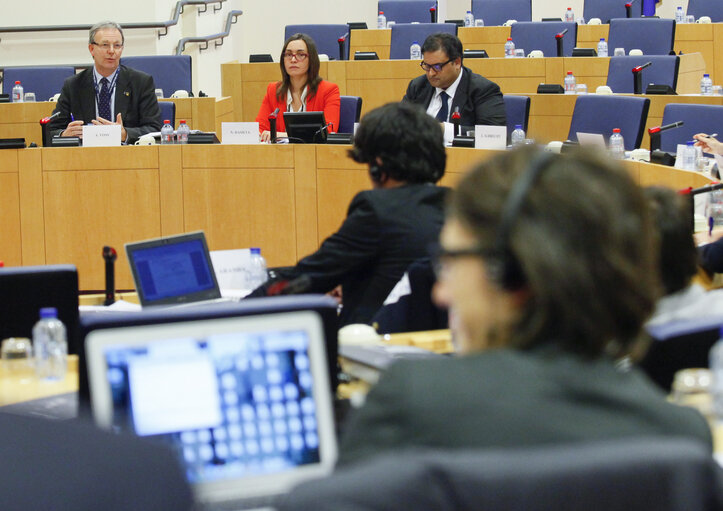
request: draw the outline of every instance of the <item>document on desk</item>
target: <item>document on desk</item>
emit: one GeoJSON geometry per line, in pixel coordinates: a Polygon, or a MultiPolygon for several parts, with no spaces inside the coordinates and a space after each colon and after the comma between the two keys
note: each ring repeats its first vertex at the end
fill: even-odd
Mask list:
{"type": "Polygon", "coordinates": [[[121,126],[116,124],[111,124],[109,125],[86,125],[82,127],[83,141],[83,147],[104,147],[121,146],[121,126]]]}

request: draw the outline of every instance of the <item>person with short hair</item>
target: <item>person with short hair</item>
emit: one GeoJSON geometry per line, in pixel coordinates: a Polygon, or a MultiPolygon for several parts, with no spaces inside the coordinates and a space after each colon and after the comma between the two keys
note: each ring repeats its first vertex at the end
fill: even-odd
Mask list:
{"type": "Polygon", "coordinates": [[[506,152],[476,166],[460,180],[450,199],[437,257],[438,281],[433,293],[436,302],[450,308],[453,341],[460,356],[398,361],[389,368],[369,393],[364,406],[349,415],[340,447],[339,465],[347,465],[386,452],[421,447],[445,449],[484,447],[506,448],[658,435],[693,437],[712,450],[711,432],[705,420],[697,411],[668,403],[662,393],[637,369],[623,362],[636,346],[641,327],[653,309],[659,291],[656,246],[648,208],[640,190],[626,170],[611,158],[581,153],[552,154],[525,148],[506,152]]]}
{"type": "Polygon", "coordinates": [[[93,67],[66,79],[53,114],[59,114],[50,121],[48,128],[54,136],[73,137],[82,137],[82,129],[85,124],[103,125],[116,124],[121,126],[121,141],[132,145],[142,135],[161,130],[160,110],[155,93],[155,86],[152,76],[119,64],[125,43],[122,28],[118,23],[111,21],[103,21],[90,28],[88,48],[94,62],[93,67]]]}
{"type": "MultiPolygon", "coordinates": [[[[444,175],[446,160],[442,133],[435,121],[416,105],[392,103],[373,110],[364,116],[354,138],[354,146],[348,153],[354,161],[368,165],[372,189],[358,192],[349,205],[347,216],[339,230],[324,241],[316,252],[300,260],[295,267],[275,270],[280,280],[287,280],[307,276],[310,284],[302,291],[327,293],[341,285],[343,307],[339,324],[368,323],[411,262],[428,254],[428,245],[436,242],[443,222],[444,199],[447,189],[435,185],[444,175]]],[[[272,280],[253,294],[260,294],[272,284],[272,280]]]]}
{"type": "Polygon", "coordinates": [[[426,74],[416,78],[410,82],[403,101],[418,104],[424,107],[429,115],[441,122],[451,122],[451,116],[458,108],[460,116],[460,125],[471,127],[478,125],[489,125],[506,126],[506,112],[502,94],[498,85],[463,66],[463,49],[461,41],[454,35],[446,33],[436,33],[427,37],[422,46],[423,59],[420,65],[426,74]]]}
{"type": "Polygon", "coordinates": [[[281,80],[269,84],[256,120],[259,124],[261,142],[270,142],[270,126],[269,117],[278,107],[279,111],[276,122],[277,136],[286,137],[283,112],[322,111],[331,133],[337,132],[339,127],[340,103],[339,87],[319,76],[320,62],[316,45],[312,38],[306,34],[298,33],[292,35],[285,41],[280,57],[281,80]]]}

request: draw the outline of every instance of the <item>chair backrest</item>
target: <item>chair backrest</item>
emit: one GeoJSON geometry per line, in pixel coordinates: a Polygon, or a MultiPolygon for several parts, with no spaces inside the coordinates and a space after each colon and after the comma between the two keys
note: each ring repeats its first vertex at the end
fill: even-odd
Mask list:
{"type": "Polygon", "coordinates": [[[486,26],[502,26],[507,20],[514,19],[518,21],[531,21],[532,17],[531,0],[472,0],[471,7],[475,19],[483,19],[486,26]]]}
{"type": "Polygon", "coordinates": [[[577,24],[574,22],[519,22],[512,25],[511,30],[511,37],[514,43],[516,49],[524,49],[527,56],[532,50],[542,50],[545,57],[553,57],[557,56],[557,45],[555,35],[568,28],[568,30],[563,39],[563,55],[568,57],[572,55],[573,48],[576,46],[577,34],[577,24]]]}
{"type": "Polygon", "coordinates": [[[692,139],[693,135],[697,133],[723,133],[723,106],[717,105],[691,104],[667,104],[664,109],[662,125],[680,121],[684,122],[683,126],[670,130],[661,133],[661,150],[675,153],[677,144],[683,144],[692,139]]]}
{"type": "Polygon", "coordinates": [[[545,511],[556,509],[583,511],[594,509],[610,511],[712,511],[721,507],[719,470],[708,446],[691,439],[664,437],[634,438],[518,449],[472,449],[448,451],[423,450],[395,452],[344,468],[340,468],[330,477],[305,483],[290,492],[280,506],[281,511],[378,511],[392,509],[431,509],[445,511],[480,509],[491,511],[545,511]]]}
{"type": "Polygon", "coordinates": [[[642,75],[643,93],[648,84],[670,85],[675,91],[677,84],[679,65],[679,57],[666,55],[645,55],[641,56],[615,56],[610,58],[607,79],[607,84],[614,93],[634,93],[634,80],[632,68],[652,61],[652,65],[641,71],[642,75]]]}
{"type": "Polygon", "coordinates": [[[572,141],[577,141],[577,132],[602,134],[607,142],[614,128],[620,128],[624,140],[625,150],[632,150],[640,147],[650,104],[650,99],[637,97],[589,94],[577,97],[571,121],[568,139],[572,141]]]}
{"type": "MultiPolygon", "coordinates": [[[[615,18],[626,18],[626,2],[618,0],[584,0],[583,18],[588,21],[593,18],[599,18],[604,23],[609,23],[609,20],[615,18]]],[[[632,18],[639,18],[642,14],[642,0],[632,1],[631,10],[631,14],[632,18]]]]}
{"type": "Polygon", "coordinates": [[[46,66],[44,67],[8,67],[4,69],[3,80],[3,93],[11,94],[15,81],[20,81],[24,89],[24,92],[34,92],[37,101],[46,101],[56,94],[61,92],[64,81],[75,74],[74,68],[70,66],[46,66]]]}
{"type": "Polygon", "coordinates": [[[159,101],[158,104],[160,109],[161,115],[161,120],[162,124],[165,120],[169,120],[172,126],[176,127],[175,119],[175,115],[176,107],[174,101],[159,101]]]}
{"type": "Polygon", "coordinates": [[[517,124],[521,125],[523,130],[527,133],[528,129],[528,125],[530,105],[531,102],[530,97],[526,96],[504,95],[503,98],[505,106],[507,121],[507,131],[509,136],[512,132],[517,124]]]}
{"type": "Polygon", "coordinates": [[[354,133],[354,124],[360,121],[362,104],[362,98],[358,96],[340,96],[340,116],[338,132],[341,133],[354,133]]]}
{"type": "Polygon", "coordinates": [[[143,56],[121,57],[121,64],[126,66],[149,74],[153,77],[156,88],[159,88],[163,90],[164,97],[170,97],[175,91],[179,90],[192,91],[192,61],[190,55],[154,55],[152,56],[143,56]]]}
{"type": "Polygon", "coordinates": [[[438,6],[436,0],[379,0],[378,5],[378,11],[383,11],[387,20],[397,23],[410,23],[414,22],[423,23],[427,23],[431,21],[430,12],[430,8],[438,6]]]}
{"type": "MultiPolygon", "coordinates": [[[[330,59],[339,60],[340,55],[338,39],[350,33],[348,25],[344,24],[303,24],[301,25],[286,25],[285,30],[284,40],[297,33],[302,33],[308,35],[314,40],[319,54],[326,54],[330,59]]],[[[347,38],[347,42],[344,47],[344,60],[348,60],[349,56],[349,46],[347,38]]]]}
{"type": "Polygon", "coordinates": [[[447,23],[431,23],[409,24],[400,24],[398,23],[392,26],[391,33],[390,59],[410,59],[410,47],[416,40],[421,47],[425,40],[429,35],[442,32],[456,35],[457,27],[455,24],[447,23]]]}
{"type": "Polygon", "coordinates": [[[610,20],[609,38],[608,45],[611,55],[615,48],[624,48],[627,54],[631,49],[640,49],[644,55],[668,55],[673,49],[675,30],[675,20],[671,19],[639,18],[615,18],[610,20]]]}
{"type": "Polygon", "coordinates": [[[697,21],[701,16],[706,16],[710,17],[712,22],[723,22],[723,3],[719,0],[688,0],[687,15],[694,15],[697,21]]]}

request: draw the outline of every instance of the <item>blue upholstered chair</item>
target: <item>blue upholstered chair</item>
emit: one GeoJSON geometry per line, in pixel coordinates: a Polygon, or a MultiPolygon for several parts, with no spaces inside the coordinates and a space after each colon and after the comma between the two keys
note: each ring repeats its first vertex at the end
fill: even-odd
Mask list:
{"type": "Polygon", "coordinates": [[[437,6],[436,0],[379,0],[378,5],[378,11],[383,11],[387,20],[397,23],[410,23],[414,22],[423,23],[427,23],[431,21],[429,9],[437,6]]]}
{"type": "Polygon", "coordinates": [[[706,16],[710,17],[712,22],[723,22],[723,2],[720,0],[688,0],[687,15],[694,15],[697,21],[702,16],[706,16]]]}
{"type": "Polygon", "coordinates": [[[521,125],[523,130],[527,133],[531,99],[527,96],[505,95],[503,97],[505,106],[507,122],[507,126],[508,136],[514,130],[516,125],[521,125]]]}
{"type": "Polygon", "coordinates": [[[472,0],[471,7],[475,19],[483,19],[486,26],[500,26],[510,19],[514,19],[518,21],[532,21],[531,8],[531,0],[472,0]]]}
{"type": "Polygon", "coordinates": [[[435,33],[444,32],[456,35],[456,25],[449,23],[422,23],[418,24],[396,24],[392,26],[391,33],[390,59],[409,59],[410,55],[410,47],[414,41],[417,41],[421,46],[426,38],[430,35],[435,33]]]}
{"type": "Polygon", "coordinates": [[[614,128],[620,128],[624,141],[625,149],[629,151],[639,147],[642,141],[645,123],[647,118],[650,102],[648,98],[624,96],[602,95],[589,95],[577,96],[571,122],[568,139],[572,141],[577,141],[577,132],[602,134],[607,141],[614,128]]]}
{"type": "Polygon", "coordinates": [[[153,77],[156,88],[162,89],[165,97],[170,97],[175,91],[179,90],[192,91],[192,63],[190,55],[156,55],[152,56],[144,56],[122,57],[121,64],[126,66],[149,74],[153,77]]]}
{"type": "Polygon", "coordinates": [[[511,37],[515,45],[515,49],[525,49],[525,54],[529,54],[533,50],[542,50],[545,57],[553,57],[557,56],[557,46],[555,35],[568,28],[568,30],[563,39],[563,55],[568,57],[572,55],[572,50],[576,46],[577,30],[577,24],[573,22],[519,22],[512,25],[511,30],[511,37]]]}
{"type": "MultiPolygon", "coordinates": [[[[318,53],[328,55],[329,59],[339,60],[340,55],[338,39],[349,33],[348,25],[344,24],[307,24],[303,25],[286,25],[285,30],[284,41],[292,35],[298,33],[302,33],[311,37],[314,41],[317,47],[318,53]]],[[[345,44],[344,53],[344,60],[348,60],[349,56],[349,44],[345,44]]]]}
{"type": "MultiPolygon", "coordinates": [[[[609,19],[626,17],[625,1],[619,0],[584,0],[583,18],[588,21],[592,18],[599,18],[604,23],[609,23],[609,19]]],[[[639,18],[642,14],[642,0],[637,0],[632,2],[631,11],[632,18],[639,18]]]]}
{"type": "Polygon", "coordinates": [[[20,81],[24,89],[24,92],[34,92],[37,101],[46,101],[57,93],[60,93],[65,79],[74,75],[75,71],[73,67],[69,66],[49,66],[45,67],[8,67],[4,69],[3,82],[3,93],[10,94],[16,81],[20,81]]]}
{"type": "Polygon", "coordinates": [[[675,31],[675,21],[671,19],[637,18],[615,18],[610,21],[609,38],[608,44],[610,55],[617,48],[624,48],[626,53],[633,49],[640,49],[646,55],[668,55],[673,48],[675,31]]]}
{"type": "Polygon", "coordinates": [[[608,70],[607,84],[614,93],[634,93],[634,80],[632,72],[632,68],[652,61],[652,65],[642,70],[643,93],[650,83],[670,86],[676,90],[679,65],[679,57],[666,55],[644,55],[642,56],[625,56],[611,57],[608,70]]]}
{"type": "Polygon", "coordinates": [[[362,104],[362,98],[358,96],[340,96],[340,118],[338,130],[339,133],[354,133],[354,124],[360,121],[362,104]]]}
{"type": "Polygon", "coordinates": [[[675,153],[677,144],[683,144],[691,139],[695,133],[723,133],[723,106],[717,105],[689,104],[666,104],[663,115],[662,125],[684,120],[684,125],[661,133],[661,150],[675,153]]]}
{"type": "Polygon", "coordinates": [[[176,106],[173,101],[159,101],[158,104],[160,109],[161,115],[161,122],[162,124],[165,120],[169,120],[172,126],[176,127],[175,120],[175,116],[176,106]]]}

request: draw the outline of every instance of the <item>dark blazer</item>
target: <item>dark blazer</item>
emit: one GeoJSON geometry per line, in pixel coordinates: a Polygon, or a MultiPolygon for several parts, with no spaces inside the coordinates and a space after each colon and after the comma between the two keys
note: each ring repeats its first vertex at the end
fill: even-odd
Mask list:
{"type": "MultiPolygon", "coordinates": [[[[114,122],[117,114],[121,113],[124,126],[128,134],[127,142],[131,144],[144,134],[160,130],[161,126],[160,111],[155,94],[155,85],[152,77],[147,74],[121,65],[115,89],[115,110],[110,120],[114,122]]],[[[92,67],[65,80],[57,105],[53,113],[60,112],[59,116],[50,121],[49,127],[50,133],[54,136],[59,135],[71,121],[71,112],[76,120],[82,120],[89,124],[96,116],[95,90],[92,67]]]]}
{"type": "MultiPolygon", "coordinates": [[[[488,125],[506,126],[506,112],[502,94],[497,84],[475,73],[463,66],[463,74],[454,96],[450,113],[458,106],[461,116],[460,124],[464,126],[488,125]]],[[[419,104],[427,109],[436,90],[428,81],[425,74],[412,80],[402,101],[419,104]]]]}
{"type": "Polygon", "coordinates": [[[444,219],[444,201],[447,189],[429,184],[411,184],[395,188],[367,190],[357,193],[349,207],[347,217],[338,231],[325,240],[316,252],[300,260],[294,268],[279,272],[282,277],[293,278],[303,274],[311,278],[311,292],[326,293],[341,283],[344,304],[340,319],[342,325],[353,323],[369,323],[389,293],[411,262],[427,254],[429,244],[437,241],[444,219]]]}
{"type": "Polygon", "coordinates": [[[687,437],[702,441],[712,451],[711,432],[705,419],[695,410],[668,403],[663,393],[637,369],[621,370],[608,357],[588,360],[551,346],[532,350],[493,349],[465,357],[403,360],[393,365],[370,392],[363,407],[350,415],[341,444],[339,464],[344,465],[384,452],[419,447],[444,448],[522,447],[567,442],[589,441],[655,435],[687,437]]]}

